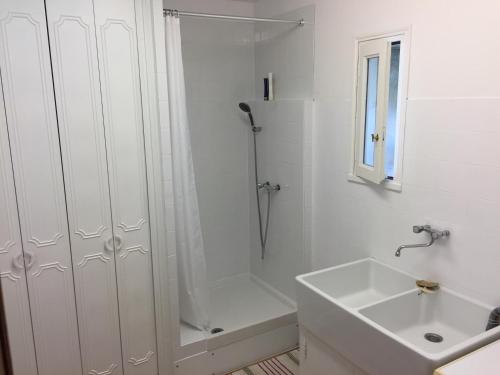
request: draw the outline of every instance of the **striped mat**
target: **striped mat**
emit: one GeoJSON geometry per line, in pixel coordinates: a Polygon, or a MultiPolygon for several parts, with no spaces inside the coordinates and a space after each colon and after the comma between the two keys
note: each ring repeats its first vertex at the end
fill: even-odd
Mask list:
{"type": "Polygon", "coordinates": [[[298,350],[294,350],[292,351],[266,360],[256,364],[228,374],[229,375],[299,375],[299,359],[298,350]]]}

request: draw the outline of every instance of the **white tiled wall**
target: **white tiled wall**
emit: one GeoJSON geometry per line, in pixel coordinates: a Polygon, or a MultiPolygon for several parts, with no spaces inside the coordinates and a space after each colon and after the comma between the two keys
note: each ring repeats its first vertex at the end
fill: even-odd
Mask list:
{"type": "Polygon", "coordinates": [[[374,256],[423,277],[430,278],[496,305],[500,305],[500,274],[497,269],[500,264],[500,149],[498,145],[500,134],[500,37],[500,25],[497,21],[500,5],[498,0],[458,1],[436,0],[413,1],[409,0],[355,0],[351,1],[331,0],[259,0],[256,5],[256,15],[269,17],[311,3],[316,4],[315,49],[315,78],[316,120],[313,142],[313,265],[318,268],[366,256],[374,256]],[[354,41],[356,37],[398,30],[411,27],[411,54],[402,193],[391,192],[375,187],[356,184],[347,181],[351,148],[351,126],[354,68],[354,41]],[[423,240],[423,236],[412,234],[411,225],[425,223],[450,228],[452,235],[448,241],[436,244],[432,248],[408,250],[398,259],[393,255],[397,245],[423,240]]]}
{"type": "Polygon", "coordinates": [[[165,8],[174,9],[192,12],[223,14],[227,14],[250,17],[254,15],[254,7],[253,0],[163,0],[165,8]]]}
{"type": "MultiPolygon", "coordinates": [[[[248,151],[247,147],[249,132],[247,121],[238,108],[238,103],[254,97],[254,24],[184,17],[181,21],[182,46],[192,147],[207,267],[207,273],[210,284],[229,276],[249,272],[249,230],[248,151]]],[[[165,1],[165,7],[183,10],[216,13],[228,13],[250,15],[253,9],[250,3],[222,0],[212,2],[207,8],[202,1],[165,1]]]]}
{"type": "Polygon", "coordinates": [[[246,168],[248,161],[248,153],[245,147],[248,141],[249,129],[245,118],[241,116],[238,106],[238,101],[244,101],[253,95],[253,25],[213,22],[213,20],[183,19],[182,27],[183,37],[183,51],[186,81],[189,87],[187,93],[193,154],[206,256],[208,276],[211,283],[226,277],[248,271],[249,231],[248,173],[246,168]]]}
{"type": "Polygon", "coordinates": [[[264,89],[263,78],[267,76],[269,72],[273,73],[275,99],[297,99],[312,98],[313,92],[314,42],[314,6],[308,6],[279,15],[280,19],[297,20],[302,19],[307,23],[303,26],[284,23],[255,23],[255,78],[256,98],[262,99],[264,89]]]}
{"type": "MultiPolygon", "coordinates": [[[[306,208],[310,207],[310,196],[303,193],[309,192],[310,180],[304,173],[304,164],[308,163],[306,153],[311,153],[310,140],[311,122],[310,121],[312,102],[301,100],[278,100],[273,102],[257,101],[251,103],[255,113],[256,125],[262,127],[262,131],[257,134],[257,149],[260,182],[268,181],[274,184],[280,184],[282,190],[272,194],[269,230],[265,259],[261,260],[261,254],[253,173],[254,163],[251,157],[249,161],[250,186],[251,260],[251,272],[292,299],[295,298],[293,277],[308,270],[306,252],[310,247],[308,243],[310,232],[304,233],[303,224],[308,217],[309,211],[305,212],[306,208]]],[[[267,210],[267,194],[261,193],[262,211],[264,221],[267,210]]],[[[250,153],[253,149],[253,141],[249,142],[250,153]]]]}
{"type": "MultiPolygon", "coordinates": [[[[250,181],[251,249],[251,272],[290,298],[295,299],[294,284],[294,277],[310,268],[311,214],[311,181],[312,129],[314,45],[314,6],[306,6],[279,14],[279,18],[294,20],[305,19],[306,26],[276,23],[255,23],[255,94],[257,99],[253,104],[256,122],[263,127],[263,131],[257,134],[257,142],[260,172],[260,182],[267,181],[280,184],[283,188],[280,192],[273,194],[270,219],[269,235],[265,259],[261,260],[261,255],[254,187],[254,177],[250,181]],[[275,101],[267,102],[263,101],[263,79],[269,72],[273,72],[275,101]]],[[[267,200],[264,194],[262,211],[265,216],[267,200]]],[[[253,161],[250,157],[249,174],[253,176],[253,161]]],[[[261,17],[270,17],[264,13],[261,17]]],[[[251,142],[250,151],[254,147],[251,142]]]]}

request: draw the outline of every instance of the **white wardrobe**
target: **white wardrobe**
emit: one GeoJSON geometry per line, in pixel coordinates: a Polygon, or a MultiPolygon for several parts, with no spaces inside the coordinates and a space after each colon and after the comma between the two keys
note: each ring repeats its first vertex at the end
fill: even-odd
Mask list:
{"type": "Polygon", "coordinates": [[[158,374],[154,301],[143,118],[135,0],[1,0],[0,5],[0,181],[0,275],[14,375],[107,375],[111,374],[152,375],[158,374]]]}

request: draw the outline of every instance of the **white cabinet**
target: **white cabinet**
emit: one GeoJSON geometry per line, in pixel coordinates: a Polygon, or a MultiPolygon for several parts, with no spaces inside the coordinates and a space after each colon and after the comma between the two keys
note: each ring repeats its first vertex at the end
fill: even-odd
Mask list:
{"type": "Polygon", "coordinates": [[[72,247],[84,373],[114,372],[135,375],[157,373],[152,269],[149,236],[149,222],[139,71],[136,40],[134,1],[81,0],[74,2],[59,0],[47,0],[47,12],[61,140],[72,247]]]}
{"type": "Polygon", "coordinates": [[[143,119],[135,8],[142,6],[134,0],[3,0],[0,4],[0,70],[6,111],[0,114],[0,225],[0,269],[15,375],[154,375],[158,373],[152,267],[143,119]]]}
{"type": "Polygon", "coordinates": [[[81,0],[74,2],[59,0],[47,0],[47,12],[61,139],[72,247],[84,373],[123,373],[132,375],[153,374],[157,371],[153,289],[144,145],[137,44],[136,45],[134,1],[81,0]]]}
{"type": "Polygon", "coordinates": [[[65,0],[47,0],[46,5],[56,99],[65,182],[74,274],[83,370],[83,374],[123,374],[120,341],[120,333],[114,250],[103,122],[93,9],[92,0],[69,1],[65,0]]]}
{"type": "Polygon", "coordinates": [[[39,375],[72,374],[81,374],[81,366],[71,258],[70,253],[63,181],[59,150],[57,123],[54,101],[44,5],[43,0],[3,0],[0,4],[0,31],[1,35],[0,66],[16,191],[23,247],[26,260],[26,273],[29,291],[32,323],[36,352],[38,371],[39,375]]]}
{"type": "Polygon", "coordinates": [[[300,354],[301,352],[299,375],[329,375],[333,374],[338,375],[369,375],[335,350],[302,327],[300,331],[301,336],[300,341],[300,354]]]}
{"type": "Polygon", "coordinates": [[[122,344],[125,374],[141,375],[154,374],[157,370],[152,262],[151,254],[144,138],[136,28],[135,5],[134,0],[95,0],[94,4],[102,88],[102,95],[108,162],[111,202],[113,218],[113,229],[116,239],[116,260],[122,344]]]}
{"type": "Polygon", "coordinates": [[[4,303],[5,317],[9,324],[7,328],[7,335],[10,346],[12,367],[16,375],[31,375],[36,374],[36,362],[26,280],[16,200],[5,114],[3,96],[0,89],[0,280],[4,303]]]}

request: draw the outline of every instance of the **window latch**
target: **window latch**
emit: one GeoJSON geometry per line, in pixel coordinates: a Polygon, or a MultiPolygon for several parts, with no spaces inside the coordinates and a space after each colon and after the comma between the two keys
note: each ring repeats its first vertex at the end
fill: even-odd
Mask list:
{"type": "Polygon", "coordinates": [[[372,142],[378,142],[379,140],[379,135],[378,133],[376,134],[371,134],[371,138],[372,142]]]}

